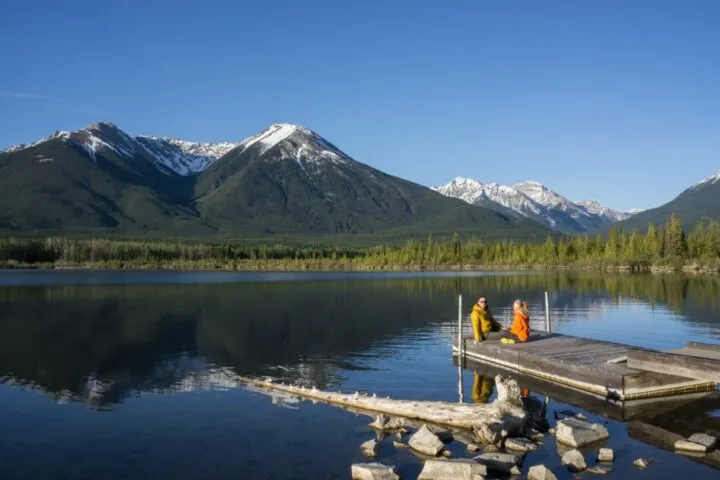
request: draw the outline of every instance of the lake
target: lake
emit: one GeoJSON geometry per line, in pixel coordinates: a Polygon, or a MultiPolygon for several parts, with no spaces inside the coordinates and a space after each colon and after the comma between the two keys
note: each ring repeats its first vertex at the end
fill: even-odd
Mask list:
{"type": "MultiPolygon", "coordinates": [[[[131,478],[348,479],[351,463],[367,461],[358,446],[376,435],[366,426],[372,419],[329,406],[269,395],[244,387],[235,375],[269,376],[326,389],[375,392],[397,398],[459,401],[473,402],[473,384],[491,378],[495,372],[473,364],[462,370],[462,391],[450,346],[457,324],[457,293],[463,294],[466,314],[477,295],[487,295],[498,320],[510,323],[512,299],[520,296],[530,303],[533,328],[544,329],[544,291],[549,291],[553,331],[661,349],[677,348],[692,340],[720,344],[720,278],[671,275],[632,275],[573,272],[531,273],[268,273],[0,271],[0,462],[3,478],[131,478]]],[[[677,400],[633,414],[632,418],[578,403],[566,396],[530,385],[531,393],[547,401],[552,425],[552,411],[572,410],[607,424],[616,458],[610,478],[716,478],[720,472],[705,462],[663,450],[645,432],[644,425],[686,435],[701,430],[720,435],[720,400],[715,393],[677,400]],[[654,457],[654,463],[642,472],[631,464],[637,457],[654,457]]],[[[377,461],[396,465],[403,478],[416,478],[422,463],[410,450],[394,450],[390,438],[381,444],[377,461]]],[[[542,447],[525,458],[525,468],[543,462],[561,478],[575,478],[560,465],[559,447],[547,436],[542,447]]],[[[468,456],[460,446],[450,446],[455,456],[468,456]]],[[[477,401],[492,401],[494,391],[488,396],[477,401]]]]}

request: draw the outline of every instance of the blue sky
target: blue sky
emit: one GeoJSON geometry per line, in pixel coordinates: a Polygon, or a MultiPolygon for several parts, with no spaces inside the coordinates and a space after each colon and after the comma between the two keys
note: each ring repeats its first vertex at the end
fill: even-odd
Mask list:
{"type": "Polygon", "coordinates": [[[643,0],[485,2],[385,1],[344,2],[126,1],[119,2],[4,0],[0,22],[0,140],[0,146],[33,141],[55,129],[74,130],[99,120],[111,120],[131,134],[164,135],[203,141],[240,140],[276,122],[298,123],[312,128],[358,160],[385,171],[425,185],[437,185],[460,175],[509,184],[531,179],[539,181],[574,200],[591,198],[618,209],[664,204],[684,188],[720,169],[720,28],[720,2],[643,0]]]}

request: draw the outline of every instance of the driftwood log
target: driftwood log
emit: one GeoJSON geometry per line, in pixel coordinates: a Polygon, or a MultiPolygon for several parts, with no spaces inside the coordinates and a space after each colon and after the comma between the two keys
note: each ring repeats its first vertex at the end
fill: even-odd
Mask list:
{"type": "Polygon", "coordinates": [[[319,390],[315,388],[278,383],[270,379],[258,379],[246,377],[238,377],[241,381],[258,388],[296,396],[302,399],[322,402],[372,416],[382,414],[392,417],[408,419],[413,423],[418,422],[473,431],[478,442],[495,443],[522,428],[525,421],[526,413],[517,381],[497,375],[496,379],[497,397],[491,404],[469,404],[431,401],[402,400],[356,392],[352,394],[319,390]]]}

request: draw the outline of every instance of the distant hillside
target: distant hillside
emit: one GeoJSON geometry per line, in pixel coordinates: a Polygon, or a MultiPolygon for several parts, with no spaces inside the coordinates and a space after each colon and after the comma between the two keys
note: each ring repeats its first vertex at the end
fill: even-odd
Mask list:
{"type": "Polygon", "coordinates": [[[624,221],[617,223],[619,227],[627,231],[636,228],[643,230],[647,228],[649,221],[659,225],[664,223],[671,214],[678,213],[686,228],[690,228],[698,220],[720,219],[720,170],[712,176],[687,189],[671,201],[659,207],[647,210],[637,214],[624,221]]]}

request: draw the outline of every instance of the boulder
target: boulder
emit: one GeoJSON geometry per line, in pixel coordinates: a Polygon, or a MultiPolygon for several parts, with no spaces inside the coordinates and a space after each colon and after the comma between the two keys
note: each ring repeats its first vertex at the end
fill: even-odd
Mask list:
{"type": "Polygon", "coordinates": [[[411,436],[408,443],[410,447],[419,452],[431,456],[436,456],[444,449],[444,443],[424,424],[420,429],[411,436]]]}
{"type": "Polygon", "coordinates": [[[647,468],[653,461],[653,459],[637,458],[632,464],[639,468],[643,469],[647,468]]]}
{"type": "Polygon", "coordinates": [[[567,418],[557,422],[556,435],[557,441],[573,447],[580,447],[602,440],[609,438],[608,430],[601,424],[592,424],[588,422],[574,418],[567,418]]]}
{"type": "Polygon", "coordinates": [[[573,472],[579,472],[585,470],[587,467],[583,454],[579,450],[574,449],[569,451],[563,455],[561,460],[563,465],[573,472]]]}
{"type": "Polygon", "coordinates": [[[399,476],[395,471],[394,467],[388,466],[378,463],[364,463],[362,464],[353,464],[351,467],[351,478],[354,480],[399,480],[399,476]]]}
{"type": "Polygon", "coordinates": [[[482,478],[487,474],[487,470],[486,466],[468,459],[454,459],[450,460],[444,459],[432,459],[426,461],[420,474],[417,480],[452,480],[482,478]]]}
{"type": "Polygon", "coordinates": [[[538,448],[536,444],[530,440],[523,438],[508,438],[505,442],[505,448],[508,449],[523,452],[535,451],[538,448]]]}
{"type": "Polygon", "coordinates": [[[377,452],[377,441],[374,439],[362,443],[360,447],[363,454],[370,457],[374,457],[377,452]]]}
{"type": "Polygon", "coordinates": [[[473,460],[486,466],[490,470],[505,473],[509,473],[512,475],[520,475],[521,473],[519,467],[523,457],[512,454],[504,453],[484,453],[473,458],[473,460]]]}
{"type": "Polygon", "coordinates": [[[608,448],[600,448],[598,454],[598,461],[601,462],[613,462],[614,460],[614,452],[612,449],[608,448]]]}
{"type": "Polygon", "coordinates": [[[528,473],[527,480],[557,480],[557,478],[552,471],[543,465],[535,465],[530,468],[528,473]]]}
{"type": "Polygon", "coordinates": [[[674,444],[674,449],[678,450],[703,453],[707,451],[707,447],[703,445],[691,442],[687,440],[677,440],[674,444]]]}
{"type": "Polygon", "coordinates": [[[688,438],[688,441],[697,444],[705,446],[707,450],[709,450],[715,447],[717,441],[716,437],[707,434],[701,433],[697,433],[692,435],[688,438]]]}

